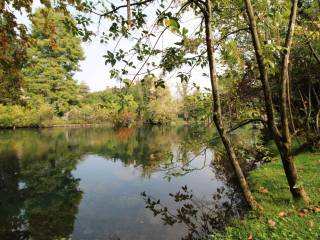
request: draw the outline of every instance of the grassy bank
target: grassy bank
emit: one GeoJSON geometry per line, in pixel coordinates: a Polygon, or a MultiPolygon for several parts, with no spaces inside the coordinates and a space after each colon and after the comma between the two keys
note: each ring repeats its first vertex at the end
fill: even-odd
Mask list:
{"type": "Polygon", "coordinates": [[[249,178],[250,185],[254,195],[258,202],[265,208],[263,213],[250,212],[242,219],[236,219],[228,226],[223,234],[219,233],[211,237],[215,239],[277,239],[281,240],[286,239],[316,240],[320,239],[320,152],[317,153],[304,153],[296,157],[296,162],[299,174],[302,181],[298,184],[303,184],[307,192],[312,199],[312,203],[309,207],[305,207],[300,203],[293,202],[288,187],[279,157],[275,157],[272,162],[252,171],[249,178]]]}

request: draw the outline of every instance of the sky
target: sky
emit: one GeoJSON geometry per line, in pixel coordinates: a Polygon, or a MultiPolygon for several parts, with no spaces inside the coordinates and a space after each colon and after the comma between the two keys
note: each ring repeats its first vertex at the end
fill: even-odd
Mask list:
{"type": "MultiPolygon", "coordinates": [[[[100,44],[100,33],[108,28],[108,24],[106,21],[102,21],[98,31],[98,18],[93,18],[93,24],[90,26],[91,30],[97,34],[97,36],[92,38],[93,41],[81,43],[85,54],[85,60],[81,61],[80,64],[81,71],[74,74],[74,78],[80,83],[83,82],[87,84],[91,91],[101,91],[108,87],[119,86],[121,85],[118,81],[109,78],[110,65],[105,65],[105,60],[102,56],[109,50],[113,50],[116,43],[112,42],[105,44],[100,44]]],[[[203,76],[204,70],[196,69],[193,72],[190,83],[194,82],[201,87],[209,87],[210,85],[209,79],[203,76]]],[[[179,40],[175,35],[167,31],[163,36],[160,42],[162,48],[172,45],[175,42],[179,40]]],[[[176,87],[177,83],[181,81],[173,75],[164,77],[166,84],[174,95],[177,95],[177,91],[176,87]]],[[[185,18],[184,26],[188,27],[189,29],[193,29],[196,24],[198,24],[196,20],[194,21],[194,17],[189,13],[185,18]]],[[[155,18],[152,14],[154,11],[154,7],[152,6],[144,10],[150,20],[149,19],[148,25],[153,23],[155,18]]],[[[120,42],[118,48],[127,49],[133,44],[128,39],[120,42]]],[[[25,14],[19,16],[20,21],[26,24],[30,24],[25,14]]],[[[40,2],[36,0],[33,5],[33,10],[41,6],[40,2]]],[[[118,1],[112,1],[117,5],[123,3],[118,1]]],[[[134,75],[133,71],[129,77],[134,75]]],[[[155,73],[160,75],[160,71],[155,73]]]]}
{"type": "Polygon", "coordinates": [[[109,78],[109,74],[110,66],[106,66],[104,62],[104,58],[102,57],[108,49],[108,47],[101,45],[98,38],[94,38],[91,42],[86,43],[82,43],[82,47],[84,50],[85,56],[85,60],[81,61],[80,64],[81,71],[76,73],[74,77],[78,82],[85,82],[89,86],[91,91],[97,91],[104,90],[106,87],[119,86],[119,83],[115,80],[109,78]]]}

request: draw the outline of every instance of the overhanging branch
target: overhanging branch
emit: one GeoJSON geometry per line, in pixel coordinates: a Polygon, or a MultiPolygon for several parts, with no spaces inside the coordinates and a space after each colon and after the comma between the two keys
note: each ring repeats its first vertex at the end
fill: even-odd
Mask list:
{"type": "Polygon", "coordinates": [[[228,130],[227,129],[227,133],[230,133],[248,124],[256,122],[260,122],[261,123],[265,126],[267,126],[267,122],[264,120],[260,118],[256,118],[252,119],[247,119],[232,127],[228,130]]]}
{"type": "Polygon", "coordinates": [[[134,6],[140,6],[145,5],[154,1],[155,0],[143,0],[145,1],[140,1],[128,4],[125,4],[114,7],[113,9],[104,13],[98,13],[91,10],[90,12],[91,12],[101,17],[105,17],[111,14],[113,14],[119,11],[120,9],[125,8],[131,7],[134,6]]]}

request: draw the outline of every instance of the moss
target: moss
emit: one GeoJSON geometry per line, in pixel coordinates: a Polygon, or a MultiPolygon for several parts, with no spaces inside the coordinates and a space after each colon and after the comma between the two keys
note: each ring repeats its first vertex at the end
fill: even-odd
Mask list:
{"type": "Polygon", "coordinates": [[[298,182],[305,187],[305,189],[312,200],[311,206],[304,207],[302,203],[298,203],[293,201],[289,190],[279,157],[275,157],[272,162],[252,171],[249,180],[251,187],[253,193],[258,202],[264,207],[264,213],[250,212],[242,219],[234,219],[232,223],[227,227],[223,233],[217,233],[211,236],[214,239],[251,239],[268,239],[320,239],[320,215],[319,211],[320,191],[320,174],[319,170],[320,162],[320,153],[303,153],[295,158],[299,174],[301,181],[298,182]],[[271,219],[274,223],[274,227],[272,222],[267,223],[271,219]],[[260,191],[262,187],[265,191],[260,191]]]}

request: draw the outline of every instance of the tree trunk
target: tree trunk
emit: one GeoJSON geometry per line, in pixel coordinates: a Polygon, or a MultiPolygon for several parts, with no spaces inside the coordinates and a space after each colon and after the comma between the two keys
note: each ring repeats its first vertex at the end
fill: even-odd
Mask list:
{"type": "Polygon", "coordinates": [[[318,112],[316,116],[316,130],[320,135],[320,110],[318,110],[318,112]]]}
{"type": "MultiPolygon", "coordinates": [[[[291,127],[290,125],[290,130],[294,133],[296,132],[294,120],[293,115],[292,109],[291,96],[292,89],[291,88],[291,84],[289,80],[287,83],[287,100],[289,112],[291,127]]],[[[291,80],[293,78],[292,75],[292,64],[288,65],[290,66],[290,76],[291,80]]]]}
{"type": "Polygon", "coordinates": [[[264,96],[265,107],[267,118],[268,127],[270,130],[276,142],[280,142],[281,138],[279,131],[276,124],[274,113],[274,109],[271,89],[268,77],[267,69],[265,63],[262,49],[259,35],[252,5],[251,0],[244,0],[246,6],[246,10],[248,18],[254,48],[257,61],[260,74],[260,78],[262,85],[264,96]]]}
{"type": "Polygon", "coordinates": [[[223,126],[223,123],[221,111],[218,83],[214,53],[212,31],[211,23],[212,21],[211,8],[211,4],[210,0],[206,0],[207,13],[204,13],[205,17],[206,41],[209,66],[211,86],[212,86],[213,106],[213,119],[218,132],[224,145],[228,157],[231,162],[236,174],[237,179],[244,195],[245,199],[252,209],[259,210],[257,209],[262,209],[253,197],[239,163],[237,160],[235,152],[230,140],[223,126]]]}
{"type": "Polygon", "coordinates": [[[127,0],[127,25],[129,31],[131,28],[131,9],[130,0],[127,0]]]}
{"type": "Polygon", "coordinates": [[[251,31],[255,51],[258,64],[265,97],[265,103],[269,129],[272,133],[274,139],[281,156],[283,166],[292,196],[296,199],[301,199],[308,203],[309,200],[302,186],[298,186],[298,179],[297,172],[291,152],[291,136],[289,128],[288,113],[288,93],[287,88],[289,80],[289,63],[290,51],[296,18],[298,0],[293,0],[292,5],[288,29],[286,37],[285,47],[286,49],[284,53],[282,53],[281,80],[280,97],[281,97],[280,104],[281,126],[281,135],[277,127],[274,116],[274,110],[272,96],[263,55],[257,27],[251,0],[244,0],[246,6],[246,10],[251,31]]]}

